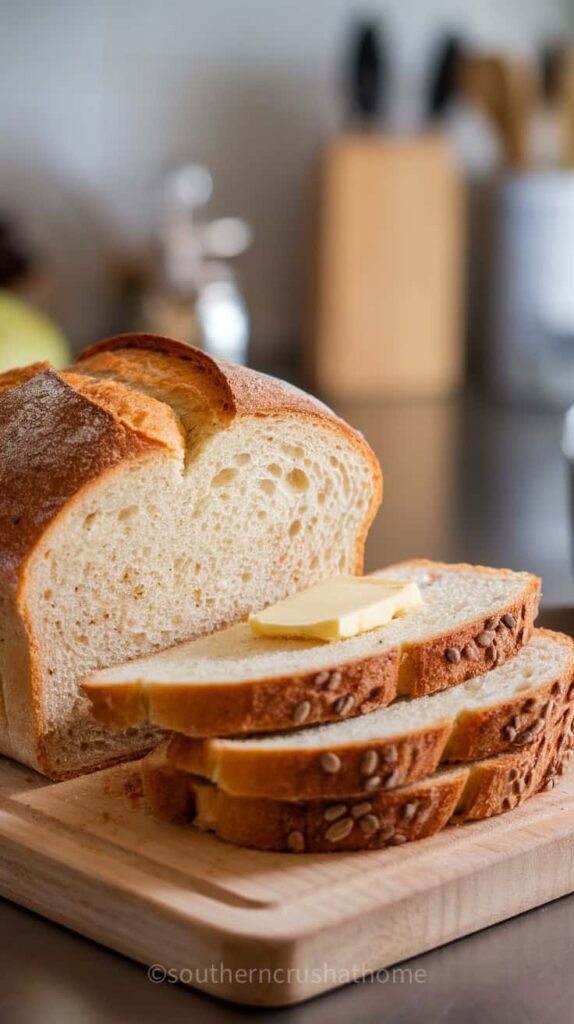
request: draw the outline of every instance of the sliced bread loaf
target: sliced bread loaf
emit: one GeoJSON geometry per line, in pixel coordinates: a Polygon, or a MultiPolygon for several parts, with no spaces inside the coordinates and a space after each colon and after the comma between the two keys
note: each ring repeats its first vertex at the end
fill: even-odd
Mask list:
{"type": "Polygon", "coordinates": [[[84,354],[71,372],[58,372],[44,363],[0,376],[0,751],[56,778],[100,767],[149,748],[155,739],[152,730],[112,731],[95,722],[77,681],[91,670],[149,653],[185,639],[211,632],[329,575],[361,572],[365,537],[381,496],[381,475],[375,457],[363,438],[317,401],[288,385],[249,370],[217,361],[195,348],[147,335],[132,335],[110,340],[84,354]]]}
{"type": "Polygon", "coordinates": [[[379,792],[413,782],[435,772],[440,762],[478,760],[531,743],[574,696],[574,641],[567,636],[536,629],[531,640],[512,660],[486,674],[428,697],[397,701],[389,707],[346,721],[286,732],[235,739],[194,739],[175,733],[166,748],[166,758],[172,767],[208,778],[231,794],[294,800],[379,792]]]}
{"type": "Polygon", "coordinates": [[[449,565],[417,560],[382,569],[381,576],[413,580],[422,588],[424,603],[409,613],[363,635],[335,642],[255,637],[246,622],[138,661],[92,673],[82,682],[96,718],[103,723],[121,728],[152,723],[195,737],[231,735],[301,727],[306,724],[335,721],[370,712],[404,695],[415,696],[436,692],[481,674],[512,657],[529,638],[539,602],[540,580],[530,574],[463,565],[449,565]]]}
{"type": "Polygon", "coordinates": [[[337,802],[321,800],[298,802],[234,796],[206,781],[170,767],[164,744],[141,762],[144,793],[153,813],[173,822],[192,823],[205,831],[213,831],[222,839],[255,849],[298,852],[326,852],[360,850],[399,845],[432,835],[450,822],[458,823],[497,815],[513,808],[541,789],[553,786],[556,776],[562,772],[572,741],[573,705],[566,705],[554,723],[543,730],[532,744],[515,752],[453,768],[446,768],[420,781],[389,791],[379,791],[367,797],[340,798],[337,802]]]}

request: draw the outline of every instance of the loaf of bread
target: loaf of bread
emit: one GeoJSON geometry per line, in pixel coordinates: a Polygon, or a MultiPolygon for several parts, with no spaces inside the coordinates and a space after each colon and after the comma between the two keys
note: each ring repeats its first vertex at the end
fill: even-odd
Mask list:
{"type": "Polygon", "coordinates": [[[176,769],[205,777],[230,794],[288,800],[324,799],[386,791],[411,783],[435,772],[441,762],[475,761],[528,745],[574,697],[574,642],[568,636],[536,629],[532,639],[513,659],[485,674],[428,697],[399,701],[389,707],[341,722],[286,732],[239,738],[194,739],[175,733],[165,749],[166,762],[176,769]]]}
{"type": "Polygon", "coordinates": [[[394,789],[332,800],[291,801],[233,795],[199,777],[174,769],[167,758],[166,746],[162,745],[141,762],[144,794],[154,815],[170,821],[193,824],[201,829],[214,832],[224,840],[257,849],[296,852],[332,852],[371,849],[398,845],[430,836],[448,824],[483,819],[512,809],[540,790],[552,787],[563,768],[571,748],[574,704],[562,701],[560,711],[528,745],[517,751],[439,771],[417,782],[394,789]]]}
{"type": "Polygon", "coordinates": [[[59,373],[45,363],[0,375],[0,751],[58,779],[143,752],[156,739],[153,727],[114,731],[94,721],[77,681],[95,669],[126,661],[217,629],[326,576],[361,572],[365,536],[381,497],[381,475],[375,458],[364,439],[319,403],[288,385],[248,370],[218,362],[189,347],[151,336],[124,336],[86,351],[71,372],[59,373]]]}
{"type": "Polygon", "coordinates": [[[417,560],[388,567],[379,575],[417,582],[423,594],[423,603],[390,623],[355,637],[332,642],[254,636],[247,622],[134,662],[91,673],[82,683],[99,722],[119,728],[154,725],[197,737],[221,736],[295,728],[322,722],[339,721],[370,712],[404,695],[415,697],[441,690],[476,676],[511,658],[529,639],[538,608],[541,581],[529,574],[464,565],[453,565],[417,560]]]}

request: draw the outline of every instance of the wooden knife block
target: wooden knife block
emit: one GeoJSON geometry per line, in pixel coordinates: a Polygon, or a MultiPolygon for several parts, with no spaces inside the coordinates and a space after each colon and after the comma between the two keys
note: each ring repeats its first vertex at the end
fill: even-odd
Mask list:
{"type": "Polygon", "coordinates": [[[312,338],[310,348],[312,381],[319,392],[339,397],[426,397],[450,394],[462,383],[464,357],[462,335],[464,280],[464,199],[462,182],[449,142],[437,134],[419,137],[390,139],[377,135],[346,136],[332,143],[320,167],[312,338]]]}

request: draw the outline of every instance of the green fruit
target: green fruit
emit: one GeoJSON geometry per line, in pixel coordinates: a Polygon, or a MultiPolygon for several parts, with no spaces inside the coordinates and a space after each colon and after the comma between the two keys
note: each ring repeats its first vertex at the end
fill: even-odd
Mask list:
{"type": "Polygon", "coordinates": [[[57,367],[63,367],[70,362],[70,350],[65,336],[47,316],[28,305],[12,293],[4,290],[0,290],[0,372],[39,361],[49,361],[57,367]]]}

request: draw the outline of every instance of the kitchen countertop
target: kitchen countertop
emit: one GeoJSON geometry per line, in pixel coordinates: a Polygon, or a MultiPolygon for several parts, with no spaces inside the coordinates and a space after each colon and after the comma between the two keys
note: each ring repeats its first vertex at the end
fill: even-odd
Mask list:
{"type": "MultiPolygon", "coordinates": [[[[169,1022],[199,1018],[206,1024],[273,1018],[295,1024],[346,1024],[349,1020],[407,1024],[428,1020],[442,1024],[522,1022],[570,1024],[574,999],[574,975],[571,968],[574,921],[574,895],[411,960],[395,976],[351,985],[299,1007],[270,1011],[233,1007],[171,983],[152,984],[144,968],[7,902],[0,902],[0,933],[3,937],[0,1019],[16,1024],[75,1024],[79,1020],[97,1024],[169,1022]]],[[[366,569],[411,556],[476,562],[525,569],[544,575],[544,605],[574,604],[574,580],[571,568],[567,476],[559,448],[561,417],[557,414],[499,409],[469,400],[389,406],[340,404],[337,410],[363,431],[380,457],[385,473],[385,501],[368,541],[366,569]]]]}

